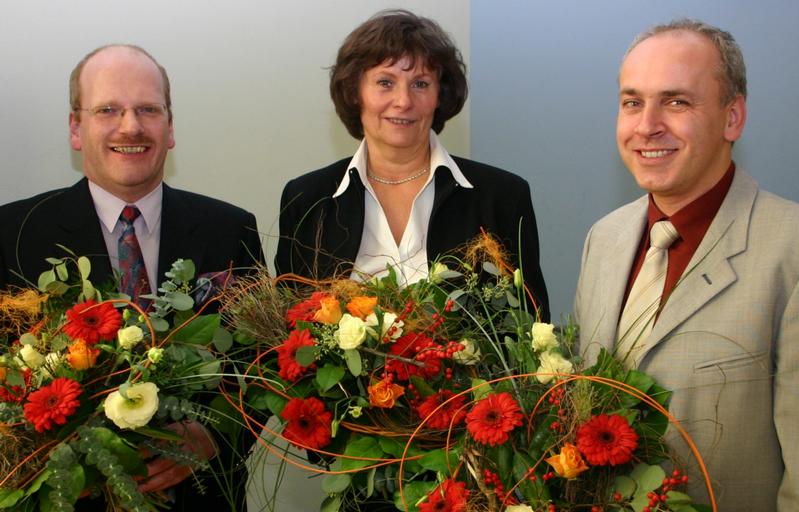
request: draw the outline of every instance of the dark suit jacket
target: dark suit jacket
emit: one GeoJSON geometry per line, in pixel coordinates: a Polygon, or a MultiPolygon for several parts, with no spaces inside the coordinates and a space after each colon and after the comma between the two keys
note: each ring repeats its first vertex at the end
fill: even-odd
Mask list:
{"type": "MultiPolygon", "coordinates": [[[[528,183],[514,174],[483,164],[457,157],[453,158],[474,189],[460,187],[446,168],[437,169],[435,176],[435,196],[427,237],[427,254],[430,259],[454,249],[479,234],[481,226],[501,241],[516,265],[521,263],[526,280],[542,309],[543,318],[548,319],[548,297],[540,266],[537,228],[528,183]]],[[[364,222],[364,186],[356,169],[346,169],[350,159],[343,159],[327,167],[291,180],[285,187],[281,198],[280,235],[275,263],[277,274],[291,272],[312,277],[328,277],[339,271],[348,271],[356,257],[360,245],[364,222]],[[342,196],[332,198],[346,172],[350,173],[350,185],[342,196]]]]}
{"type": "MultiPolygon", "coordinates": [[[[114,278],[101,229],[88,186],[88,181],[84,178],[71,187],[47,192],[31,198],[0,206],[0,289],[10,286],[35,286],[40,273],[52,267],[44,258],[67,256],[56,244],[61,244],[81,256],[88,256],[92,262],[91,281],[98,285],[114,278]]],[[[174,189],[164,184],[163,191],[158,277],[160,285],[171,265],[177,258],[192,259],[198,274],[223,271],[230,267],[244,269],[264,260],[255,218],[251,213],[227,203],[197,194],[174,189]]],[[[205,478],[206,494],[196,494],[190,478],[175,488],[178,500],[172,510],[229,510],[230,506],[222,498],[213,478],[205,478]]],[[[104,510],[106,506],[93,500],[80,500],[75,510],[104,510]]],[[[233,455],[222,440],[218,440],[220,459],[230,460],[233,455]]],[[[243,488],[246,475],[242,469],[236,476],[243,488]]],[[[246,439],[239,449],[248,448],[254,439],[246,439]]],[[[243,506],[243,493],[238,509],[243,506]]]]}
{"type": "MultiPolygon", "coordinates": [[[[31,283],[36,284],[39,274],[52,267],[44,260],[48,257],[62,257],[67,254],[55,245],[62,244],[80,256],[88,256],[92,261],[91,281],[98,285],[113,276],[100,224],[88,187],[88,181],[84,178],[71,187],[48,192],[23,200],[0,206],[0,289],[11,285],[24,286],[31,283]]],[[[164,183],[158,272],[159,285],[174,261],[179,258],[190,259],[196,264],[197,274],[227,270],[232,263],[234,268],[250,267],[257,261],[262,261],[261,245],[255,218],[252,214],[225,202],[189,192],[173,189],[164,183]]]]}

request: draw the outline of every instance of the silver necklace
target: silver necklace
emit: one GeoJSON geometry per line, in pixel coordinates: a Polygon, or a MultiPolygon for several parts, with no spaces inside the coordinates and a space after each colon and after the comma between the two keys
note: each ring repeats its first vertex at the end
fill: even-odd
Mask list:
{"type": "Polygon", "coordinates": [[[379,183],[390,185],[397,185],[405,183],[417,179],[427,173],[428,169],[425,168],[416,174],[397,180],[389,180],[378,176],[372,173],[367,168],[367,177],[379,183]]]}

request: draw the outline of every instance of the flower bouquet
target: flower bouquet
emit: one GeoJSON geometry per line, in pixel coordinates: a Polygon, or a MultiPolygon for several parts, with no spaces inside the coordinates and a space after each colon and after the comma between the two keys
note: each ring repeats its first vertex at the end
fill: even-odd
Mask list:
{"type": "MultiPolygon", "coordinates": [[[[663,436],[671,422],[666,408],[670,394],[642,372],[627,370],[606,352],[589,368],[576,355],[576,329],[537,322],[532,298],[526,296],[521,271],[508,269],[495,242],[485,237],[471,246],[463,259],[445,256],[432,266],[429,278],[408,286],[399,286],[392,268],[385,277],[360,283],[347,279],[316,283],[293,276],[281,276],[277,281],[293,281],[296,286],[280,288],[256,279],[234,295],[227,309],[240,335],[253,337],[269,346],[253,369],[258,371],[244,400],[279,417],[282,428],[266,430],[294,446],[287,453],[263,441],[266,448],[291,463],[325,475],[321,486],[328,495],[321,510],[484,511],[701,511],[682,490],[688,478],[676,467],[667,474],[660,464],[672,465],[663,436]]],[[[253,422],[254,433],[265,426],[253,422]]]]}
{"type": "MultiPolygon", "coordinates": [[[[182,426],[192,421],[216,421],[202,395],[219,386],[221,355],[232,343],[230,334],[220,328],[220,314],[195,315],[191,293],[195,270],[192,261],[175,261],[147,314],[123,296],[95,288],[90,280],[91,262],[68,251],[69,257],[47,259],[53,267],[40,276],[38,289],[0,294],[0,326],[4,342],[0,349],[0,509],[60,511],[73,510],[82,498],[102,500],[113,510],[150,511],[164,503],[165,497],[158,493],[143,494],[137,490],[137,480],[148,475],[143,455],[167,457],[198,470],[209,463],[202,457],[184,449],[182,426]]],[[[195,284],[200,288],[208,284],[201,279],[195,284]]]]}

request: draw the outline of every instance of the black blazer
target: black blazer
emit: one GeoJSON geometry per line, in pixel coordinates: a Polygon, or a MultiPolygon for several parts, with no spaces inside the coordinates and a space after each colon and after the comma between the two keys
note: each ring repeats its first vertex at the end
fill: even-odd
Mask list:
{"type": "MultiPolygon", "coordinates": [[[[521,263],[526,280],[541,307],[542,317],[548,321],[548,297],[540,265],[537,227],[528,183],[518,176],[500,169],[466,159],[452,157],[474,188],[470,189],[459,186],[447,168],[438,169],[435,174],[435,197],[427,237],[427,254],[430,259],[454,249],[479,234],[481,226],[500,240],[516,265],[521,263]]],[[[324,278],[350,269],[357,255],[363,231],[365,206],[364,199],[365,188],[356,169],[346,169],[350,159],[343,159],[329,166],[291,180],[285,187],[281,198],[280,235],[275,262],[277,274],[292,272],[309,277],[324,278]],[[347,171],[350,175],[350,185],[342,195],[332,198],[347,171]]]]}
{"type": "MultiPolygon", "coordinates": [[[[39,274],[51,267],[44,258],[67,256],[56,244],[61,244],[81,256],[88,256],[92,262],[91,281],[99,285],[114,276],[99,222],[88,187],[88,180],[84,178],[71,187],[47,192],[31,198],[0,206],[0,287],[36,285],[39,274]]],[[[174,189],[164,184],[161,223],[161,235],[157,275],[159,286],[173,262],[178,258],[191,259],[195,264],[198,274],[226,270],[232,264],[234,268],[252,267],[255,263],[263,261],[260,240],[255,218],[252,214],[225,202],[190,192],[174,189]]]]}
{"type": "MultiPolygon", "coordinates": [[[[35,286],[40,273],[51,268],[44,258],[67,256],[55,243],[61,244],[81,256],[89,257],[92,262],[91,280],[96,286],[113,278],[112,267],[87,182],[85,178],[71,187],[47,192],[31,198],[0,206],[0,290],[9,286],[35,286]]],[[[164,184],[163,191],[158,277],[160,285],[171,265],[177,258],[190,259],[195,263],[197,274],[227,270],[232,265],[234,269],[251,269],[255,263],[263,263],[263,256],[255,218],[251,213],[227,203],[197,194],[174,189],[164,184]]],[[[225,501],[214,477],[201,473],[206,490],[204,495],[196,491],[191,476],[173,489],[177,501],[169,510],[230,510],[231,506],[225,501]]],[[[106,505],[99,500],[82,499],[76,505],[76,510],[91,512],[106,511],[106,505]]],[[[240,495],[235,510],[243,509],[246,472],[242,463],[235,474],[240,495]]],[[[230,460],[236,457],[225,441],[217,438],[220,460],[230,460]]],[[[238,445],[239,453],[246,452],[255,439],[244,431],[238,445]]]]}

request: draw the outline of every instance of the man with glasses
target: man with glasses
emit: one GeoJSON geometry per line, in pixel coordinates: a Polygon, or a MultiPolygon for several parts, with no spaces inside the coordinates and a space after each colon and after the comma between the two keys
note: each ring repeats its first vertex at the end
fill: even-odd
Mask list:
{"type": "MultiPolygon", "coordinates": [[[[144,49],[129,45],[110,45],[93,50],[75,67],[70,78],[70,142],[72,149],[82,152],[85,177],[71,187],[53,191],[0,207],[0,290],[9,286],[35,286],[40,273],[52,267],[45,258],[67,256],[56,243],[92,260],[91,281],[98,285],[112,279],[116,270],[122,277],[122,290],[135,298],[157,289],[171,265],[177,258],[192,259],[199,274],[251,268],[263,258],[254,215],[222,201],[169,187],[162,182],[167,151],[174,147],[170,89],[167,73],[144,49]],[[137,257],[135,274],[126,260],[133,251],[137,257]],[[126,273],[135,276],[126,282],[126,273]]],[[[195,503],[211,510],[230,509],[212,477],[203,481],[207,492],[202,496],[191,488],[192,477],[173,493],[174,510],[191,509],[195,503]]],[[[191,469],[160,458],[149,465],[150,477],[142,482],[142,491],[168,489],[191,474],[191,469]]],[[[207,455],[215,453],[215,445],[200,424],[190,424],[183,433],[198,454],[207,455]]]]}

